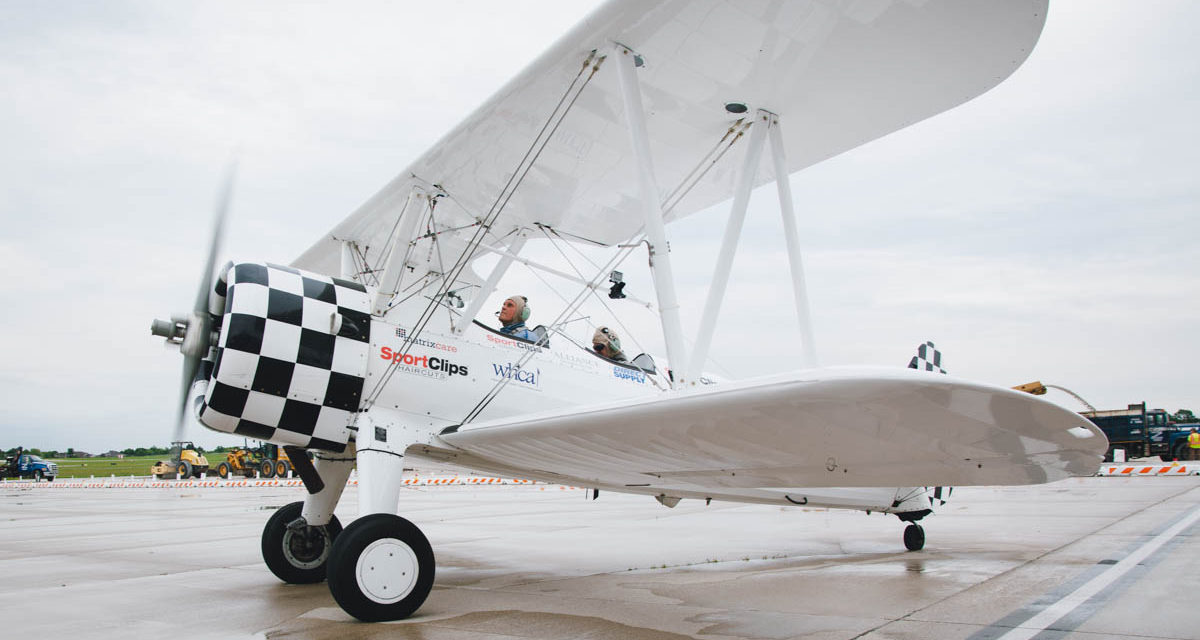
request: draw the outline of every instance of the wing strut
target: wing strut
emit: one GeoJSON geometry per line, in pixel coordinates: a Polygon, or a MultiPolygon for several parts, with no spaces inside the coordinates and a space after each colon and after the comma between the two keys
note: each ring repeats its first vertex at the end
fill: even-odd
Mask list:
{"type": "Polygon", "coordinates": [[[409,245],[416,231],[418,223],[427,209],[419,208],[419,202],[427,196],[421,188],[413,186],[401,215],[398,227],[391,241],[392,244],[388,261],[380,280],[372,310],[372,314],[378,317],[386,313],[392,300],[401,291],[401,280],[404,274],[404,264],[408,257],[409,245]]]}
{"type": "Polygon", "coordinates": [[[776,114],[760,109],[756,114],[751,127],[751,136],[735,187],[733,202],[690,362],[691,367],[687,379],[689,384],[695,384],[700,378],[714,332],[718,313],[723,301],[734,256],[740,237],[749,200],[757,172],[764,140],[769,138],[788,255],[796,308],[801,331],[803,367],[815,367],[817,363],[800,247],[783,147],[779,118],[776,114]]]}
{"type": "Polygon", "coordinates": [[[683,376],[687,371],[687,355],[683,344],[680,314],[663,219],[663,212],[652,162],[641,94],[636,75],[637,55],[627,47],[616,43],[615,48],[619,81],[632,149],[635,157],[643,210],[646,222],[645,230],[649,248],[649,262],[654,281],[669,363],[677,377],[670,383],[676,389],[685,382],[683,376]]]}
{"type": "Polygon", "coordinates": [[[814,368],[818,365],[805,278],[788,171],[787,173],[779,116],[771,113],[771,122],[769,136],[777,187],[794,292],[794,301],[801,330],[803,366],[807,368],[814,368]]]}
{"type": "Polygon", "coordinates": [[[354,256],[354,242],[347,240],[340,240],[340,269],[341,277],[348,280],[357,281],[358,270],[355,263],[354,256]]]}
{"type": "Polygon", "coordinates": [[[749,142],[736,183],[732,207],[723,238],[723,242],[716,263],[693,351],[690,370],[686,378],[691,385],[699,380],[713,336],[717,315],[723,300],[734,256],[742,230],[747,207],[757,172],[770,115],[760,109],[752,122],[749,142]]]}

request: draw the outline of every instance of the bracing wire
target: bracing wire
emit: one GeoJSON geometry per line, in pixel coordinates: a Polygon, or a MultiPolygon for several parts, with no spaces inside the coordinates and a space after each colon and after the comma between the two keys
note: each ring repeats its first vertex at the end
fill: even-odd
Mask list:
{"type": "MultiPolygon", "coordinates": [[[[441,284],[413,326],[410,336],[415,339],[424,330],[445,293],[450,290],[456,280],[477,251],[479,243],[503,210],[567,115],[582,92],[594,77],[605,57],[599,56],[593,51],[582,64],[579,71],[557,103],[536,137],[490,208],[449,273],[443,271],[441,284]],[[584,79],[584,73],[590,67],[592,71],[584,79]]],[[[374,402],[398,367],[399,360],[394,360],[372,390],[364,399],[364,406],[369,408],[374,402]]],[[[415,341],[407,340],[401,354],[406,355],[415,341]]]]}

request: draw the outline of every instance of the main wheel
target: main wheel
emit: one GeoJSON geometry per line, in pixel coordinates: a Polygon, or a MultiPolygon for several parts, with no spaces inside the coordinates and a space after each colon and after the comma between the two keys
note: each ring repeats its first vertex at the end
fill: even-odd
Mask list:
{"type": "Polygon", "coordinates": [[[286,461],[276,461],[275,468],[275,476],[282,478],[288,478],[288,473],[291,468],[290,464],[286,461]]]}
{"type": "Polygon", "coordinates": [[[191,477],[192,473],[192,466],[190,462],[186,461],[181,461],[176,467],[177,478],[181,480],[191,477]]]}
{"type": "Polygon", "coordinates": [[[222,479],[228,479],[231,474],[231,468],[228,462],[222,462],[218,464],[217,471],[218,476],[222,479]]]}
{"type": "Polygon", "coordinates": [[[355,520],[336,540],[329,559],[328,582],[333,597],[346,612],[362,621],[373,622],[406,618],[419,608],[430,592],[434,579],[435,561],[431,546],[419,528],[403,518],[390,514],[371,514],[355,520]]]}
{"type": "Polygon", "coordinates": [[[275,471],[274,461],[270,460],[263,460],[259,467],[260,475],[264,478],[273,478],[275,471]]]}
{"type": "Polygon", "coordinates": [[[903,536],[904,544],[909,551],[917,551],[923,548],[925,541],[925,536],[922,526],[912,523],[905,528],[903,536]]]}
{"type": "Polygon", "coordinates": [[[290,584],[309,584],[319,582],[326,578],[326,566],[334,542],[343,530],[338,518],[334,515],[328,524],[321,526],[307,526],[299,530],[289,529],[287,525],[301,516],[303,502],[294,502],[277,510],[268,521],[263,532],[261,542],[262,556],[269,569],[280,579],[290,584]]]}

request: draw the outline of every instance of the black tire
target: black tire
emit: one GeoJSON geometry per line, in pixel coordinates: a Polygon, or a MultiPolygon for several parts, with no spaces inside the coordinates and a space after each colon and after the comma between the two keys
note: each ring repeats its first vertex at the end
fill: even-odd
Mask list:
{"type": "Polygon", "coordinates": [[[41,481],[44,477],[44,472],[40,469],[35,471],[34,476],[34,480],[37,481],[41,481]]]}
{"type": "Polygon", "coordinates": [[[222,479],[228,479],[231,474],[231,468],[228,462],[220,462],[217,467],[217,472],[218,476],[222,479]]]}
{"type": "Polygon", "coordinates": [[[260,475],[264,478],[270,478],[274,477],[275,468],[274,465],[274,461],[270,460],[263,460],[259,468],[260,475]]]}
{"type": "Polygon", "coordinates": [[[391,514],[371,514],[353,521],[334,542],[328,565],[328,583],[333,597],[347,613],[364,622],[379,622],[406,618],[418,609],[428,596],[434,580],[435,560],[431,546],[421,530],[405,519],[391,514]]]}
{"type": "Polygon", "coordinates": [[[176,467],[177,479],[186,479],[191,477],[193,472],[191,463],[187,461],[181,461],[176,467]]]}
{"type": "Polygon", "coordinates": [[[925,535],[922,527],[918,524],[912,523],[905,528],[903,536],[904,544],[909,551],[918,551],[924,548],[925,540],[925,535]]]}
{"type": "Polygon", "coordinates": [[[1173,460],[1184,461],[1190,461],[1190,452],[1186,443],[1187,442],[1178,442],[1173,449],[1173,460]]]}
{"type": "Polygon", "coordinates": [[[273,574],[285,582],[292,584],[311,584],[325,580],[328,561],[334,542],[342,532],[342,526],[335,514],[327,525],[316,527],[309,526],[302,531],[289,530],[286,525],[300,517],[304,502],[294,502],[277,510],[268,521],[264,528],[261,540],[261,550],[264,561],[273,574]]]}
{"type": "Polygon", "coordinates": [[[277,461],[275,467],[275,473],[277,477],[284,478],[288,478],[288,473],[291,469],[291,466],[288,461],[277,461]]]}

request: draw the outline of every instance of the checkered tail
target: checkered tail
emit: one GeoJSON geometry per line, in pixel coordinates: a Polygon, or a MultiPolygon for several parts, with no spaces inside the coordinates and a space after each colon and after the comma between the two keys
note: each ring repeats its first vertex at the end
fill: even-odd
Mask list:
{"type": "Polygon", "coordinates": [[[944,374],[948,372],[942,368],[941,361],[941,353],[935,347],[933,341],[928,341],[918,347],[916,355],[912,357],[907,368],[929,371],[935,371],[944,374]]]}

